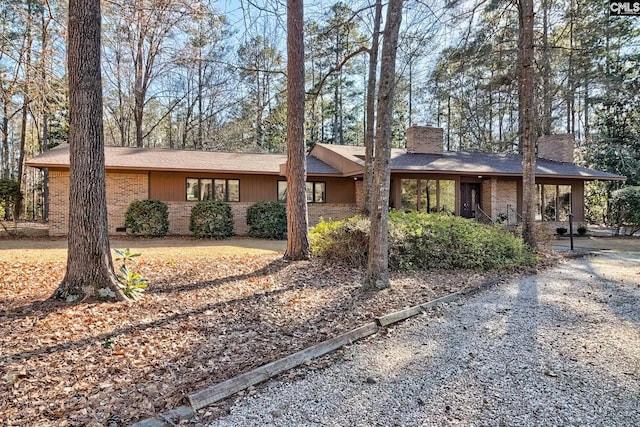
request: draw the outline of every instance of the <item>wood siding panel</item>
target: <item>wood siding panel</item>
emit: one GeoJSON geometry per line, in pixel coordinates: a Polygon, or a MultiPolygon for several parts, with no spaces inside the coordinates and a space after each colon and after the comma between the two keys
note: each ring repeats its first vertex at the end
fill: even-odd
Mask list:
{"type": "Polygon", "coordinates": [[[585,222],[584,189],[584,181],[575,181],[571,183],[572,187],[572,212],[574,216],[574,223],[581,222],[585,222]]]}
{"type": "Polygon", "coordinates": [[[338,178],[316,177],[310,176],[307,181],[318,181],[326,183],[326,203],[337,204],[356,204],[356,181],[352,178],[338,178]]]}
{"type": "MultiPolygon", "coordinates": [[[[203,178],[236,179],[240,180],[240,202],[251,203],[266,200],[277,200],[277,181],[286,180],[285,176],[267,175],[214,174],[196,173],[162,172],[150,172],[150,198],[166,201],[181,202],[186,201],[186,178],[203,178]]],[[[355,181],[351,178],[340,178],[309,176],[308,181],[326,182],[326,203],[340,203],[355,204],[356,200],[355,191],[355,181]]]]}
{"type": "Polygon", "coordinates": [[[363,167],[358,164],[327,148],[319,145],[316,145],[313,150],[312,156],[316,158],[344,174],[361,174],[363,171],[363,167]]]}

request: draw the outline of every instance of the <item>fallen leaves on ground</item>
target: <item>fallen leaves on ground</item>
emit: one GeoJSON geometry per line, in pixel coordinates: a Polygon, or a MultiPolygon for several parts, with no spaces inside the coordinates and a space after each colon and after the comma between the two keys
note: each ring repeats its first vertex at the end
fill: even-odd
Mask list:
{"type": "Polygon", "coordinates": [[[100,426],[116,419],[126,425],[184,404],[186,394],[214,384],[364,324],[377,316],[430,300],[448,293],[478,284],[493,277],[490,273],[420,272],[394,274],[391,288],[373,293],[361,290],[362,271],[345,266],[323,264],[316,261],[286,262],[278,255],[225,256],[200,258],[176,256],[172,258],[141,258],[134,268],[151,281],[143,300],[133,303],[82,303],[70,304],[47,300],[63,277],[65,265],[62,261],[23,262],[0,262],[0,426],[100,426]]]}

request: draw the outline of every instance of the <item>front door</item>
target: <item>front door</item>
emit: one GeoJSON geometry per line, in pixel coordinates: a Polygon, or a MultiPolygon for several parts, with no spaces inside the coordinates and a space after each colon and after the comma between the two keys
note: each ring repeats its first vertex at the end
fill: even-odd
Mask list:
{"type": "Polygon", "coordinates": [[[480,193],[481,185],[480,183],[460,183],[461,205],[461,216],[467,218],[476,218],[476,209],[481,203],[480,193]]]}

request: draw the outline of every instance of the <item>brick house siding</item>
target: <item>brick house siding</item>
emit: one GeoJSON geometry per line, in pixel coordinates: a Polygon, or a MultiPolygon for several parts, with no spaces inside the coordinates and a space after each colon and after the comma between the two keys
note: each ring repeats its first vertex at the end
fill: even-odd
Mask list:
{"type": "Polygon", "coordinates": [[[57,236],[66,235],[68,231],[69,192],[69,171],[49,170],[49,232],[50,236],[57,236]]]}
{"type": "Polygon", "coordinates": [[[313,226],[319,223],[320,219],[329,220],[342,220],[351,217],[358,213],[358,207],[354,204],[337,204],[316,203],[308,205],[309,226],[313,226]]]}
{"type": "MultiPolygon", "coordinates": [[[[189,228],[190,217],[192,208],[195,206],[196,202],[188,202],[167,202],[169,214],[169,227],[168,234],[175,235],[188,235],[192,234],[189,228]]],[[[249,232],[246,223],[246,215],[247,209],[254,203],[236,202],[231,202],[230,205],[232,211],[234,227],[234,233],[238,235],[245,235],[249,232]]]]}
{"type": "MultiPolygon", "coordinates": [[[[122,234],[115,229],[124,226],[125,214],[130,203],[136,200],[148,198],[148,173],[123,173],[107,172],[106,177],[107,203],[109,235],[122,234]]],[[[49,212],[50,236],[64,236],[68,234],[68,212],[69,194],[68,189],[69,171],[49,171],[49,185],[50,199],[49,212]]],[[[321,218],[326,220],[333,219],[345,219],[354,215],[357,211],[356,204],[341,204],[313,203],[308,205],[309,226],[317,225],[321,218]]],[[[189,224],[191,210],[196,203],[186,202],[167,202],[169,217],[169,227],[168,234],[175,235],[190,235],[189,224]]],[[[254,203],[244,202],[230,202],[234,220],[234,232],[238,235],[247,235],[246,214],[248,208],[254,203]]]]}
{"type": "Polygon", "coordinates": [[[482,209],[493,221],[497,220],[500,215],[508,215],[508,223],[513,224],[518,222],[516,211],[518,204],[517,182],[513,180],[501,180],[493,176],[492,178],[483,180],[481,189],[482,209]]]}
{"type": "MultiPolygon", "coordinates": [[[[188,178],[213,178],[241,180],[241,202],[231,202],[236,235],[247,235],[246,211],[253,202],[261,200],[275,200],[277,196],[277,182],[284,179],[286,156],[271,154],[228,153],[162,149],[147,149],[128,147],[105,147],[109,234],[115,234],[124,224],[124,214],[131,201],[152,197],[167,202],[169,209],[169,234],[189,235],[189,218],[194,202],[185,201],[185,185],[188,178]]],[[[520,220],[517,213],[522,203],[522,172],[521,157],[514,154],[497,154],[474,152],[443,152],[442,129],[427,127],[411,127],[407,133],[407,149],[392,149],[392,207],[401,208],[401,179],[436,179],[454,180],[456,184],[456,214],[462,214],[462,184],[480,184],[481,209],[494,221],[506,214],[510,225],[520,220]]],[[[309,203],[309,225],[314,226],[320,219],[343,219],[361,211],[363,206],[364,147],[316,144],[306,158],[310,181],[325,182],[327,203],[309,203]]],[[[571,207],[576,223],[584,221],[584,181],[623,181],[625,177],[582,167],[572,163],[573,138],[570,134],[539,139],[536,179],[540,184],[571,185],[571,207]]],[[[62,144],[27,161],[26,166],[49,170],[49,215],[50,235],[59,236],[68,234],[69,145],[62,144]]]]}
{"type": "MultiPolygon", "coordinates": [[[[148,178],[147,173],[120,173],[108,172],[106,176],[106,192],[108,216],[109,234],[116,234],[116,228],[124,226],[124,219],[126,210],[132,201],[148,198],[148,178]]],[[[49,235],[54,236],[68,235],[69,185],[69,171],[49,171],[49,222],[50,226],[49,235]]]]}
{"type": "Polygon", "coordinates": [[[356,205],[359,210],[363,210],[364,208],[364,182],[363,180],[359,180],[355,182],[355,191],[356,205]]]}
{"type": "MultiPolygon", "coordinates": [[[[320,217],[326,220],[332,219],[336,220],[341,219],[345,219],[356,214],[357,209],[355,205],[347,204],[308,203],[308,209],[309,225],[314,226],[320,221],[320,217]]],[[[167,202],[169,210],[169,229],[168,234],[179,235],[188,235],[192,234],[189,230],[189,223],[191,210],[195,204],[194,202],[167,202]]],[[[253,202],[229,202],[232,211],[234,226],[234,234],[242,236],[247,235],[249,230],[246,221],[247,211],[250,206],[254,204],[253,202]]]]}
{"type": "Polygon", "coordinates": [[[507,216],[507,220],[509,224],[516,224],[518,221],[516,208],[517,209],[518,204],[517,195],[517,181],[506,181],[498,180],[497,185],[495,204],[492,206],[495,206],[495,220],[499,216],[503,214],[507,216]]]}

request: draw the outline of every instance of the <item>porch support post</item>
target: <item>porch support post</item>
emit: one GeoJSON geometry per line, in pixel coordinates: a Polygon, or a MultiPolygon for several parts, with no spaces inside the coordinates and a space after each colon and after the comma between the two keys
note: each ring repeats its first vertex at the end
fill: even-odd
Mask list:
{"type": "Polygon", "coordinates": [[[391,181],[391,198],[390,198],[393,209],[400,209],[402,204],[402,192],[401,179],[397,177],[393,177],[391,181]]]}
{"type": "Polygon", "coordinates": [[[496,210],[497,202],[497,177],[493,177],[489,179],[484,179],[482,182],[481,191],[482,209],[494,222],[497,218],[497,214],[496,210]]]}

